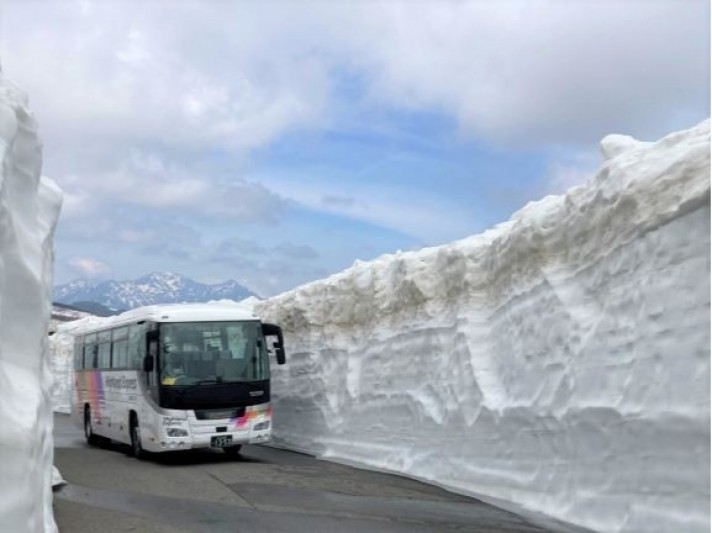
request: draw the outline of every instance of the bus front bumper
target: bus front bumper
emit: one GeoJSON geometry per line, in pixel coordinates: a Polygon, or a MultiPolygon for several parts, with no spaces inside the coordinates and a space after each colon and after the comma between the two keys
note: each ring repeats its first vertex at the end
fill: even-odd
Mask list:
{"type": "Polygon", "coordinates": [[[174,451],[194,449],[217,448],[221,448],[245,444],[261,444],[270,442],[271,438],[271,430],[257,432],[253,431],[248,431],[229,433],[195,434],[184,437],[164,437],[158,442],[151,443],[144,447],[149,451],[159,452],[168,451],[174,451]]]}

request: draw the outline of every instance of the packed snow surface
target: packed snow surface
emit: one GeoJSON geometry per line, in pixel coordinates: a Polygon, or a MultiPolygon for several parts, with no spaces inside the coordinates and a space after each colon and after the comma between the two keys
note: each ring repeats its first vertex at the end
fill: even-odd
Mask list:
{"type": "Polygon", "coordinates": [[[52,356],[52,362],[53,380],[51,390],[52,407],[55,412],[66,413],[71,413],[71,400],[74,392],[73,385],[73,351],[74,340],[73,336],[75,332],[96,325],[100,325],[104,319],[92,315],[78,320],[57,324],[56,331],[49,339],[49,346],[52,356]]]}
{"type": "Polygon", "coordinates": [[[25,95],[0,76],[0,234],[0,530],[15,533],[56,532],[52,511],[53,449],[50,391],[52,379],[47,348],[53,261],[52,238],[61,202],[61,193],[51,181],[41,177],[41,149],[35,121],[28,109],[25,95]]]}
{"type": "Polygon", "coordinates": [[[289,364],[273,369],[275,438],[278,444],[332,458],[410,475],[456,490],[545,514],[598,531],[707,532],[710,527],[710,298],[709,121],[654,143],[640,143],[629,137],[611,135],[602,141],[603,166],[587,184],[526,206],[508,221],[480,235],[440,247],[385,256],[254,305],[258,315],[285,328],[289,364]]]}

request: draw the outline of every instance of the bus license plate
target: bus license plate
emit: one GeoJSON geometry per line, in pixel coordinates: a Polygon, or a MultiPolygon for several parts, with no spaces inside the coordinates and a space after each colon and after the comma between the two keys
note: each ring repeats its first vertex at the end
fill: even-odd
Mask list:
{"type": "Polygon", "coordinates": [[[232,438],[231,434],[226,436],[221,436],[211,437],[211,446],[218,448],[223,448],[232,446],[232,438]]]}

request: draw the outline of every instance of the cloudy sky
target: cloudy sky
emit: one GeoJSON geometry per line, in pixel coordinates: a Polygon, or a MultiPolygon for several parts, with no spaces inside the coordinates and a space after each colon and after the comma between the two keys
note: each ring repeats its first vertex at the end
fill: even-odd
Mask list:
{"type": "Polygon", "coordinates": [[[599,163],[598,140],[609,132],[626,133],[647,141],[695,124],[710,115],[710,12],[706,0],[410,1],[259,1],[204,2],[6,1],[0,6],[0,58],[3,74],[26,89],[44,141],[44,172],[66,191],[56,242],[56,283],[80,277],[130,279],[154,271],[174,271],[207,283],[236,279],[265,297],[383,254],[445,243],[479,232],[508,217],[527,202],[585,181],[599,163]]]}

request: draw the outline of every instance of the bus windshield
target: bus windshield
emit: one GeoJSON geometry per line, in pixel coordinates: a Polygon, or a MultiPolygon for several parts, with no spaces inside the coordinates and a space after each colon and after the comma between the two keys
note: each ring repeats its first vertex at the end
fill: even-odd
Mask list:
{"type": "Polygon", "coordinates": [[[228,382],[265,380],[269,378],[269,365],[260,323],[256,320],[242,322],[210,322],[164,323],[160,324],[160,351],[159,364],[161,384],[171,386],[209,384],[228,382]]]}

